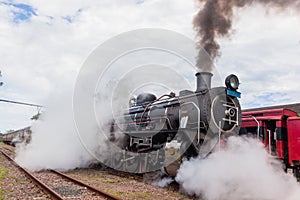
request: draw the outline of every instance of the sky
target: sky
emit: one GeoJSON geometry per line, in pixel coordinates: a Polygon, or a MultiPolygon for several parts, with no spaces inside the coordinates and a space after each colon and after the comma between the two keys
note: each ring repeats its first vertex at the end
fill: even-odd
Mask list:
{"type": "MultiPolygon", "coordinates": [[[[51,96],[56,94],[58,90],[62,91],[66,88],[72,88],[79,71],[85,60],[96,47],[111,38],[121,33],[142,28],[162,28],[177,32],[197,41],[192,23],[194,17],[200,6],[194,0],[103,0],[99,1],[85,0],[53,0],[49,1],[17,0],[0,0],[0,69],[2,73],[1,81],[5,83],[0,88],[0,98],[45,105],[51,100],[51,96]]],[[[300,58],[300,15],[291,9],[281,12],[271,9],[267,10],[259,6],[255,6],[235,11],[233,27],[233,33],[230,38],[220,39],[221,49],[222,54],[216,62],[217,70],[221,77],[225,77],[230,74],[236,74],[241,82],[240,91],[242,95],[241,102],[242,108],[249,108],[294,103],[300,102],[300,58]]],[[[38,108],[4,103],[0,102],[0,133],[12,129],[16,130],[31,125],[30,118],[38,112],[38,108]]]]}

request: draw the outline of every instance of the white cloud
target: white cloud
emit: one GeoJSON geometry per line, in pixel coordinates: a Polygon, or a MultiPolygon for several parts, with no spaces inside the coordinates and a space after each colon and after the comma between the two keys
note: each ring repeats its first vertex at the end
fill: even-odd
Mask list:
{"type": "Polygon", "coordinates": [[[233,72],[238,74],[242,82],[241,89],[243,93],[242,104],[245,108],[261,106],[274,105],[299,102],[299,95],[297,91],[300,87],[300,67],[300,62],[299,58],[300,48],[300,23],[299,21],[300,15],[296,15],[291,9],[285,12],[276,12],[270,8],[267,15],[264,8],[258,6],[242,10],[242,12],[237,12],[238,16],[234,24],[235,31],[230,40],[222,40],[222,46],[223,54],[218,64],[220,71],[224,74],[233,72]]]}
{"type": "MultiPolygon", "coordinates": [[[[13,1],[16,3],[24,3],[29,5],[34,8],[37,15],[18,23],[13,22],[14,17],[11,12],[12,8],[4,4],[0,4],[0,51],[1,59],[0,68],[3,74],[4,85],[0,91],[0,96],[4,98],[43,104],[51,93],[58,88],[65,87],[76,78],[77,73],[87,56],[100,44],[111,37],[126,31],[139,28],[157,27],[175,30],[187,35],[192,35],[193,32],[191,24],[194,10],[194,2],[166,0],[162,1],[147,1],[137,4],[136,1],[114,1],[108,0],[94,2],[96,1],[71,0],[73,1],[21,1],[13,1]]],[[[20,107],[13,111],[17,115],[13,116],[2,112],[0,119],[1,121],[0,130],[14,129],[21,128],[25,125],[25,121],[30,124],[29,118],[37,111],[33,108],[30,112],[27,108],[20,107]],[[16,118],[23,118],[22,122],[15,121],[16,118]]],[[[0,104],[0,109],[3,110],[7,108],[7,104],[0,104]]]]}
{"type": "MultiPolygon", "coordinates": [[[[123,32],[139,28],[163,28],[177,31],[191,38],[195,36],[192,25],[193,16],[197,9],[195,1],[173,0],[146,0],[139,3],[134,0],[127,1],[119,0],[104,0],[100,1],[82,0],[62,1],[58,0],[46,1],[37,1],[28,0],[13,2],[29,4],[35,11],[37,16],[33,15],[28,20],[13,24],[13,17],[10,6],[0,4],[0,68],[3,74],[4,85],[0,89],[0,97],[43,104],[51,92],[60,87],[65,87],[76,78],[77,73],[85,59],[99,44],[112,37],[123,32]]],[[[230,73],[235,73],[239,75],[242,83],[241,90],[243,94],[242,104],[246,107],[251,106],[258,94],[261,98],[266,94],[271,95],[275,103],[284,103],[295,102],[300,96],[296,92],[300,85],[299,80],[299,62],[300,40],[299,17],[291,12],[278,14],[271,12],[266,17],[264,9],[258,7],[251,9],[245,9],[238,13],[234,24],[235,32],[230,40],[222,40],[223,55],[218,62],[218,70],[223,78],[230,73]],[[278,89],[287,96],[286,100],[278,97],[278,89]]],[[[31,122],[27,119],[37,112],[34,108],[29,110],[19,106],[15,111],[15,117],[2,112],[0,116],[0,130],[4,131],[11,128],[17,129],[31,122]],[[16,118],[21,118],[21,122],[15,121],[16,118]]],[[[260,98],[258,105],[270,104],[260,98]]],[[[0,104],[0,110],[8,109],[6,104],[0,104]]]]}

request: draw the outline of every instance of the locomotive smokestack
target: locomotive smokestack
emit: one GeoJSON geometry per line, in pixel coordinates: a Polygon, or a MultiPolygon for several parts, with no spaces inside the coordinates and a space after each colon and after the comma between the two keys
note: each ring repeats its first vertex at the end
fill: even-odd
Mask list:
{"type": "Polygon", "coordinates": [[[197,77],[197,85],[196,92],[199,92],[203,90],[210,89],[211,87],[211,78],[213,75],[212,73],[208,72],[199,72],[194,75],[197,77]]]}

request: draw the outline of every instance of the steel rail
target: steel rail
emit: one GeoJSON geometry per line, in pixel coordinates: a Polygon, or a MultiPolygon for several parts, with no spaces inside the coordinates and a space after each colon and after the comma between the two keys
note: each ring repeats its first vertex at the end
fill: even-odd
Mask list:
{"type": "MultiPolygon", "coordinates": [[[[71,177],[56,170],[50,170],[51,172],[56,174],[72,182],[85,187],[94,192],[107,199],[114,200],[121,200],[121,198],[115,196],[104,191],[89,185],[71,177]]],[[[35,177],[28,171],[20,166],[8,155],[1,150],[1,153],[11,161],[12,161],[14,165],[21,169],[27,175],[32,179],[38,184],[41,185],[41,186],[44,191],[44,188],[48,190],[44,192],[50,193],[51,197],[53,193],[54,194],[53,197],[55,197],[57,199],[64,199],[64,198],[46,185],[44,184],[35,177]]],[[[13,152],[13,151],[5,147],[2,147],[11,152],[13,152]]]]}
{"type": "Polygon", "coordinates": [[[52,197],[59,200],[64,200],[64,197],[63,197],[57,193],[49,187],[40,181],[33,175],[30,172],[19,165],[8,155],[1,149],[0,150],[0,151],[6,158],[12,162],[14,166],[15,166],[19,169],[24,172],[27,177],[28,177],[45,192],[51,196],[52,197]]]}
{"type": "Polygon", "coordinates": [[[102,190],[89,185],[76,179],[69,176],[65,174],[55,170],[49,170],[52,172],[66,179],[76,183],[89,189],[94,192],[95,192],[108,199],[113,200],[121,200],[121,198],[117,197],[102,190]]]}

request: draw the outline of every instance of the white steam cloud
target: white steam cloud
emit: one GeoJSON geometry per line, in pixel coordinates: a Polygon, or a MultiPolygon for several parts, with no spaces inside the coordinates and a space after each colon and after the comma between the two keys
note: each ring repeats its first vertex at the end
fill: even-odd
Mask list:
{"type": "MultiPolygon", "coordinates": [[[[122,120],[122,113],[128,106],[128,101],[133,94],[136,95],[151,88],[158,92],[179,90],[183,85],[186,89],[190,87],[187,81],[183,81],[183,78],[176,71],[164,66],[157,65],[128,65],[130,66],[139,66],[132,70],[127,68],[123,70],[123,74],[119,74],[122,68],[113,65],[109,70],[105,77],[104,75],[96,87],[89,76],[83,78],[84,85],[76,85],[79,92],[74,96],[72,89],[57,89],[54,94],[50,95],[49,102],[45,104],[46,110],[42,115],[40,120],[38,120],[31,126],[32,134],[32,139],[30,143],[26,145],[22,144],[17,147],[17,152],[16,161],[23,166],[33,171],[37,171],[45,169],[51,169],[68,170],[80,167],[84,167],[94,162],[103,162],[113,168],[113,163],[108,163],[106,159],[121,149],[115,145],[122,141],[122,136],[116,129],[116,141],[113,143],[108,140],[110,133],[112,119],[122,120]]],[[[73,88],[65,86],[61,88],[73,88]]],[[[192,71],[192,68],[187,69],[192,71]]]]}
{"type": "Polygon", "coordinates": [[[54,169],[67,170],[85,166],[96,160],[92,155],[103,149],[100,148],[105,146],[105,137],[101,136],[97,130],[96,125],[93,127],[87,125],[85,134],[78,134],[76,128],[73,115],[72,104],[72,93],[70,89],[69,91],[61,91],[51,95],[51,99],[47,106],[46,112],[42,114],[41,119],[34,123],[31,128],[32,132],[32,141],[27,145],[21,145],[17,146],[17,150],[16,161],[23,166],[31,170],[36,171],[44,169],[54,169]]]}
{"type": "Polygon", "coordinates": [[[260,142],[255,139],[231,137],[228,141],[228,146],[224,149],[211,154],[207,159],[201,160],[197,158],[183,163],[177,175],[176,180],[180,183],[183,190],[190,195],[195,195],[206,200],[284,200],[295,200],[300,199],[300,188],[295,178],[289,175],[284,172],[280,163],[269,156],[260,142]]]}
{"type": "Polygon", "coordinates": [[[166,187],[171,183],[175,180],[174,179],[169,177],[167,177],[157,180],[153,181],[151,184],[154,186],[162,187],[166,187]]]}

